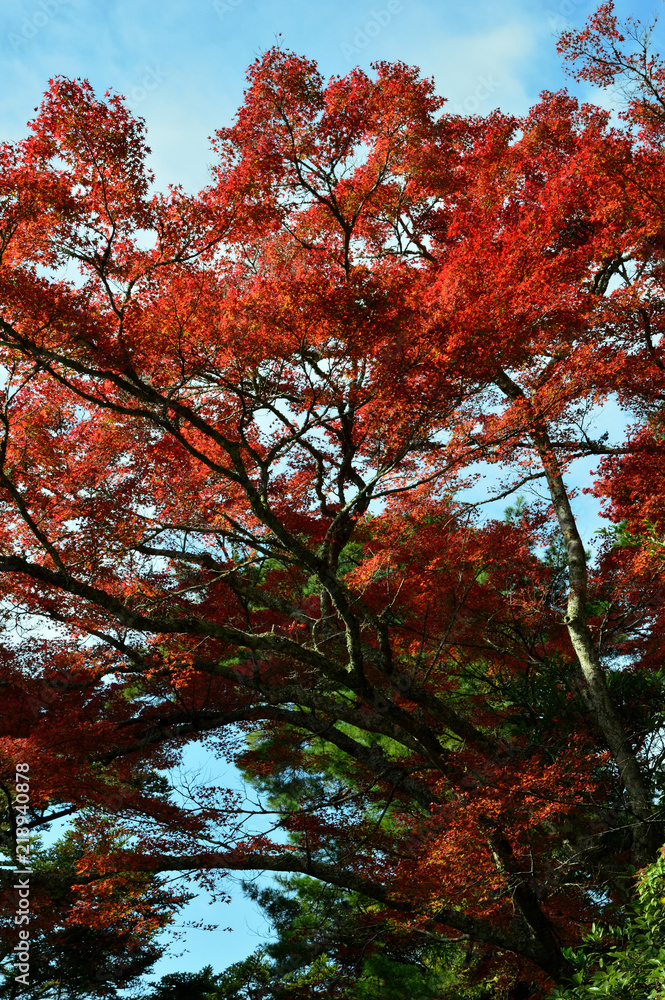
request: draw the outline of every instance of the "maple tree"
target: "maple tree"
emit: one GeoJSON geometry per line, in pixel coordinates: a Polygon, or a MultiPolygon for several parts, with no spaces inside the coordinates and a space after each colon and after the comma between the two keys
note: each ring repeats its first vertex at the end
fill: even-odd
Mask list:
{"type": "MultiPolygon", "coordinates": [[[[96,824],[89,815],[77,830],[68,832],[49,849],[33,843],[31,857],[30,896],[29,976],[17,982],[14,952],[17,944],[16,903],[15,893],[3,891],[3,910],[0,920],[0,996],[13,999],[17,997],[56,997],[60,1000],[92,995],[116,998],[149,971],[166,949],[165,942],[158,940],[159,933],[172,922],[173,915],[189,897],[172,889],[150,874],[128,872],[96,881],[94,887],[76,886],[77,862],[99,849],[108,852],[110,846],[122,847],[125,840],[118,825],[108,821],[96,824]]],[[[18,926],[25,931],[25,923],[18,926]]]]}
{"type": "MultiPolygon", "coordinates": [[[[154,194],[143,125],[114,94],[98,98],[84,81],[54,79],[25,139],[0,150],[0,349],[5,375],[0,423],[0,572],[4,589],[0,757],[7,857],[16,862],[19,826],[37,829],[68,815],[83,847],[67,871],[34,868],[35,899],[70,892],[64,921],[102,929],[113,911],[139,934],[160,922],[131,892],[132,881],[180,872],[213,875],[255,869],[304,875],[368,901],[365,919],[396,940],[405,933],[471,949],[479,968],[502,968],[519,996],[569,982],[575,971],[566,953],[599,914],[619,913],[631,897],[630,873],[654,860],[661,841],[662,568],[663,212],[661,68],[653,61],[617,127],[607,111],[547,92],[526,117],[448,115],[431,82],[400,62],[324,82],[312,62],[275,48],[251,66],[245,100],[232,126],[217,132],[211,185],[194,197],[176,187],[154,194]],[[274,813],[281,838],[257,831],[236,792],[204,785],[183,799],[162,784],[186,744],[204,739],[210,753],[238,761],[268,793],[274,778],[291,788],[274,813]],[[594,487],[614,522],[593,562],[585,550],[566,473],[580,458],[601,465],[594,487]],[[499,502],[535,485],[539,496],[506,518],[483,519],[467,488],[485,466],[499,502]],[[591,430],[607,400],[617,400],[634,423],[625,444],[591,430]],[[12,786],[18,763],[29,767],[30,803],[22,806],[12,786]],[[111,813],[122,822],[119,838],[103,836],[111,813]]],[[[588,76],[603,45],[624,51],[611,4],[604,4],[585,31],[563,37],[561,45],[588,76]]],[[[5,899],[13,899],[11,869],[0,875],[5,899]]]]}

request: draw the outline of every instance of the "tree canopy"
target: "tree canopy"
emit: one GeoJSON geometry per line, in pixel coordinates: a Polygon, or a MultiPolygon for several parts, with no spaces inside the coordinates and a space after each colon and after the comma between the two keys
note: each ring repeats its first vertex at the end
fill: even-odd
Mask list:
{"type": "Polygon", "coordinates": [[[333,921],[318,953],[344,965],[403,960],[438,973],[444,953],[523,998],[574,982],[573,953],[594,921],[621,920],[635,894],[634,872],[654,862],[662,839],[664,447],[665,72],[635,25],[624,36],[607,2],[581,32],[564,34],[559,44],[578,77],[627,89],[622,120],[565,92],[546,93],[525,117],[450,115],[431,81],[399,62],[324,80],[313,62],[276,47],[255,61],[235,123],[215,134],[211,184],[193,197],[177,187],[155,192],[144,125],[114,93],[98,97],[84,80],[54,79],[23,140],[0,146],[0,566],[4,636],[0,651],[2,837],[5,963],[17,942],[15,869],[31,861],[31,935],[97,935],[116,923],[138,956],[183,900],[165,887],[165,874],[192,873],[224,894],[224,873],[263,870],[301,879],[349,906],[352,934],[333,921]],[[204,784],[178,796],[165,778],[191,740],[245,769],[274,813],[276,836],[251,823],[235,791],[204,784]],[[609,520],[593,553],[586,550],[570,479],[571,462],[595,466],[587,485],[609,520]],[[64,818],[71,828],[49,855],[30,838],[64,818]],[[486,516],[470,486],[487,474],[485,499],[512,505],[508,515],[486,516]],[[620,406],[626,426],[604,422],[608,401],[620,406]]]}

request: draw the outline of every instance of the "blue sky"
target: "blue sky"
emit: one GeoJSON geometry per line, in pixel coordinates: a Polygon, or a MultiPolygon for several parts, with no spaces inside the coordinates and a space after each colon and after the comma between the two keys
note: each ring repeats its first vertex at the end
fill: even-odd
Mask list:
{"type": "MultiPolygon", "coordinates": [[[[505,111],[524,112],[543,88],[556,89],[564,82],[554,44],[557,28],[583,22],[595,5],[587,0],[504,0],[500,3],[444,0],[319,0],[315,3],[280,0],[112,0],[17,0],[0,5],[0,50],[6,83],[0,98],[0,118],[4,138],[20,137],[51,76],[58,74],[88,78],[97,90],[115,89],[125,95],[133,109],[147,119],[158,183],[178,182],[197,190],[207,181],[208,135],[229,122],[242,97],[245,70],[251,61],[281,35],[283,45],[317,60],[324,75],[343,73],[356,63],[366,67],[375,59],[401,60],[419,65],[452,104],[482,113],[500,105],[505,111]]],[[[638,14],[650,15],[654,5],[650,0],[638,0],[632,6],[638,14]]],[[[623,0],[616,7],[627,12],[632,5],[623,0]]]]}
{"type": "MultiPolygon", "coordinates": [[[[444,0],[320,0],[310,3],[281,0],[71,0],[13,0],[0,5],[0,56],[5,84],[0,95],[0,121],[3,140],[22,137],[50,77],[58,74],[88,78],[100,93],[110,88],[125,95],[134,112],[146,118],[157,184],[180,183],[192,191],[205,185],[210,161],[208,136],[230,123],[243,94],[246,67],[281,35],[281,45],[317,60],[324,75],[343,74],[356,64],[368,69],[372,60],[399,60],[420,66],[424,74],[435,77],[438,91],[449,99],[453,109],[483,114],[496,107],[517,114],[525,112],[543,89],[555,90],[566,84],[555,48],[556,34],[567,25],[582,25],[596,5],[590,0],[504,0],[500,3],[444,0]]],[[[233,927],[232,932],[187,931],[188,954],[161,961],[158,972],[200,968],[210,962],[217,971],[255,949],[266,929],[260,915],[230,886],[235,898],[231,905],[209,905],[206,897],[189,907],[187,918],[233,927]]],[[[648,19],[660,4],[655,0],[618,0],[616,12],[648,19]]],[[[229,768],[221,761],[210,768],[219,781],[229,768]]]]}

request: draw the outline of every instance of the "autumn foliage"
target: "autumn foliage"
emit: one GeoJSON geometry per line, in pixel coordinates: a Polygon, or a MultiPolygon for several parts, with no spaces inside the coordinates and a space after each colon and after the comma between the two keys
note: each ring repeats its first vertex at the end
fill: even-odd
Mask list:
{"type": "MultiPolygon", "coordinates": [[[[211,183],[195,197],[177,188],[155,194],[142,125],[116,96],[97,97],[85,82],[55,79],[23,141],[0,148],[0,347],[3,369],[0,466],[0,568],[6,631],[0,664],[0,772],[8,863],[15,844],[13,776],[17,762],[29,764],[31,798],[25,821],[36,833],[62,814],[74,822],[66,866],[39,862],[32,877],[37,899],[57,899],[62,926],[95,929],[120,918],[136,941],[162,926],[161,873],[255,870],[301,873],[371,901],[385,932],[463,941],[475,963],[542,989],[572,973],[564,952],[602,912],[608,920],[631,896],[631,874],[654,858],[664,836],[656,803],[662,794],[664,468],[663,463],[665,196],[662,66],[648,64],[652,89],[636,90],[621,122],[563,92],[545,94],[525,118],[453,116],[417,71],[397,62],[325,82],[312,62],[275,48],[251,66],[245,98],[232,126],[216,133],[211,183]],[[237,761],[260,783],[278,774],[294,788],[276,840],[245,825],[234,792],[201,786],[189,802],[169,792],[166,776],[188,742],[203,739],[210,754],[237,761]],[[572,483],[580,464],[609,521],[591,553],[578,525],[572,483]]],[[[632,67],[593,63],[604,44],[624,52],[609,3],[584,32],[561,41],[584,75],[604,85],[632,67]]],[[[2,874],[5,898],[12,904],[11,874],[2,874]]],[[[3,938],[10,952],[15,928],[8,921],[3,938]]]]}

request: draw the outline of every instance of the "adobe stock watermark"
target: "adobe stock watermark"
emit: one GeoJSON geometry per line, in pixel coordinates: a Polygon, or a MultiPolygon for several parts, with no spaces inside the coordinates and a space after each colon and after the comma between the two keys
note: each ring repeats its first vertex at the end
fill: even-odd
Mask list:
{"type": "MultiPolygon", "coordinates": [[[[399,694],[404,695],[410,690],[412,681],[405,674],[392,673],[388,678],[390,684],[393,690],[399,694]]],[[[379,692],[375,690],[372,707],[376,713],[381,714],[385,713],[392,707],[389,701],[379,692]]]]}
{"type": "Polygon", "coordinates": [[[444,110],[449,113],[460,115],[471,114],[475,114],[480,108],[489,98],[493,94],[501,88],[501,83],[492,74],[478,75],[476,88],[460,102],[454,103],[446,104],[444,110]]]}
{"type": "Polygon", "coordinates": [[[364,24],[356,28],[351,41],[340,42],[340,51],[347,60],[355,60],[370,43],[384,31],[396,17],[400,16],[405,11],[405,0],[387,0],[384,6],[370,11],[370,16],[364,24]]]}
{"type": "Polygon", "coordinates": [[[66,7],[72,5],[72,0],[39,0],[31,15],[24,16],[19,27],[8,33],[8,40],[13,50],[18,52],[38,35],[40,31],[52,22],[62,11],[66,7]]]}
{"type": "Polygon", "coordinates": [[[138,104],[146,100],[150,93],[154,92],[167,79],[169,75],[168,71],[160,68],[158,64],[153,67],[147,66],[142,70],[139,82],[129,91],[128,98],[133,104],[138,104]]]}
{"type": "Polygon", "coordinates": [[[575,13],[578,7],[588,5],[588,0],[560,0],[555,9],[547,8],[546,15],[549,24],[552,29],[559,33],[572,27],[571,23],[568,19],[575,13]]]}
{"type": "Polygon", "coordinates": [[[224,20],[227,14],[231,13],[245,2],[245,0],[214,0],[213,4],[213,8],[220,20],[224,20]]]}
{"type": "Polygon", "coordinates": [[[132,968],[133,964],[131,960],[127,958],[118,957],[113,963],[109,961],[98,967],[95,973],[95,977],[99,984],[103,984],[112,985],[121,988],[126,985],[132,977],[132,968]]]}
{"type": "Polygon", "coordinates": [[[15,883],[13,887],[17,894],[17,903],[13,922],[18,929],[18,941],[13,950],[15,963],[15,982],[29,987],[30,961],[30,933],[28,928],[30,921],[30,836],[28,811],[30,798],[29,764],[20,762],[15,766],[15,801],[14,806],[16,837],[16,856],[15,883]]]}

